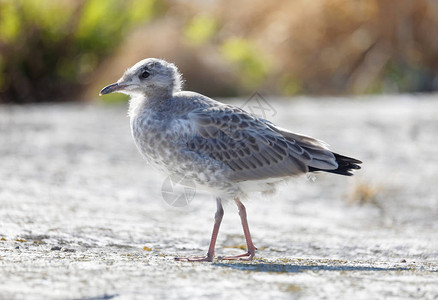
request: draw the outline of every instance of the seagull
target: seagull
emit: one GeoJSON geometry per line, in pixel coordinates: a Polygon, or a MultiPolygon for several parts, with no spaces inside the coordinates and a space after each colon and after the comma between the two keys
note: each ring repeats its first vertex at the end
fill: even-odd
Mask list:
{"type": "Polygon", "coordinates": [[[228,260],[253,260],[257,249],[252,240],[247,219],[246,209],[241,200],[254,192],[273,192],[277,184],[302,174],[319,171],[348,176],[352,176],[352,170],[360,169],[361,161],[329,151],[328,144],[311,137],[291,132],[236,106],[222,103],[201,94],[189,91],[182,91],[183,78],[175,65],[164,60],[153,58],[148,58],[140,61],[128,69],[118,81],[103,88],[99,95],[103,95],[116,92],[130,95],[129,109],[128,113],[133,137],[136,146],[148,163],[167,174],[174,174],[195,183],[197,187],[207,190],[215,196],[217,208],[214,219],[214,226],[207,255],[197,257],[176,257],[177,261],[213,261],[215,254],[215,246],[221,222],[224,214],[222,200],[233,199],[237,206],[247,246],[247,252],[242,255],[219,257],[228,260]]]}

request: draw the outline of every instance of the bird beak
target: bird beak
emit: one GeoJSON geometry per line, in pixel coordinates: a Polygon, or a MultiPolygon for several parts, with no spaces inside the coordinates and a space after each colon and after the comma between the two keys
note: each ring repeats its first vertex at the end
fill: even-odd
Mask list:
{"type": "Polygon", "coordinates": [[[105,87],[100,91],[99,96],[100,96],[111,93],[119,91],[124,89],[127,85],[116,83],[112,84],[111,84],[105,87]]]}

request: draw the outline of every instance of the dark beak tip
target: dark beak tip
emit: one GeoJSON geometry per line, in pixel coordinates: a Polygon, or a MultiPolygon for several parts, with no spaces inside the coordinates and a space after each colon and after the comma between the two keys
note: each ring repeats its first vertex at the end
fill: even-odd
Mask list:
{"type": "Polygon", "coordinates": [[[105,87],[99,92],[99,96],[100,96],[111,93],[118,90],[121,87],[117,84],[119,83],[113,83],[115,84],[111,84],[105,87]]]}
{"type": "Polygon", "coordinates": [[[101,96],[109,93],[105,90],[107,88],[103,88],[99,93],[99,96],[101,96]]]}

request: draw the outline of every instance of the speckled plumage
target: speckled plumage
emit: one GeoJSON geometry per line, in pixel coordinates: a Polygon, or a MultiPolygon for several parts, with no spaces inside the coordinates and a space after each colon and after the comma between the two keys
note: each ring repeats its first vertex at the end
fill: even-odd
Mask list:
{"type": "MultiPolygon", "coordinates": [[[[223,214],[220,198],[234,198],[239,208],[248,245],[248,258],[252,259],[256,250],[250,238],[243,206],[239,199],[254,191],[269,192],[275,188],[275,184],[286,179],[311,171],[324,171],[346,175],[351,175],[350,170],[359,168],[360,161],[331,152],[322,141],[290,132],[235,106],[223,104],[198,93],[181,91],[182,81],[180,73],[174,65],[162,60],[152,58],[141,61],[127,70],[118,82],[103,89],[101,93],[121,92],[131,95],[129,111],[132,133],[137,147],[149,163],[168,174],[175,174],[195,182],[197,187],[209,190],[218,198],[218,212],[223,214]]],[[[210,249],[206,260],[211,261],[214,250],[214,244],[221,218],[216,220],[210,249]]]]}
{"type": "MultiPolygon", "coordinates": [[[[225,193],[231,196],[238,191],[228,180],[232,175],[232,170],[222,162],[200,152],[196,152],[191,149],[194,139],[198,138],[196,125],[189,116],[190,112],[197,109],[204,109],[207,105],[198,94],[187,92],[179,92],[163,104],[155,105],[148,103],[143,107],[140,114],[130,114],[132,134],[137,147],[149,163],[158,169],[168,174],[177,174],[195,182],[197,186],[209,189],[214,189],[220,192],[219,196],[225,193]]],[[[132,106],[138,100],[134,98],[131,103],[132,106]]]]}

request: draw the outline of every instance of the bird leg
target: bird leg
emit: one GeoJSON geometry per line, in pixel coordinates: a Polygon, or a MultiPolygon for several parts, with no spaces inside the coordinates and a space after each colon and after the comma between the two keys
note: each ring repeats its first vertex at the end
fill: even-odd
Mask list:
{"type": "Polygon", "coordinates": [[[220,198],[216,198],[217,206],[217,210],[215,214],[215,221],[209,248],[207,253],[206,256],[196,257],[179,257],[175,258],[175,260],[180,261],[187,261],[191,262],[198,261],[206,261],[210,262],[213,261],[214,255],[215,246],[220,226],[224,213],[224,212],[220,198]]]}
{"type": "Polygon", "coordinates": [[[219,257],[219,259],[226,260],[246,260],[251,261],[255,255],[255,252],[257,249],[254,245],[252,241],[248,224],[247,219],[246,209],[245,207],[238,197],[237,196],[234,200],[238,207],[239,215],[240,216],[243,229],[247,245],[247,249],[248,249],[247,253],[241,254],[242,255],[233,256],[219,257]]]}

